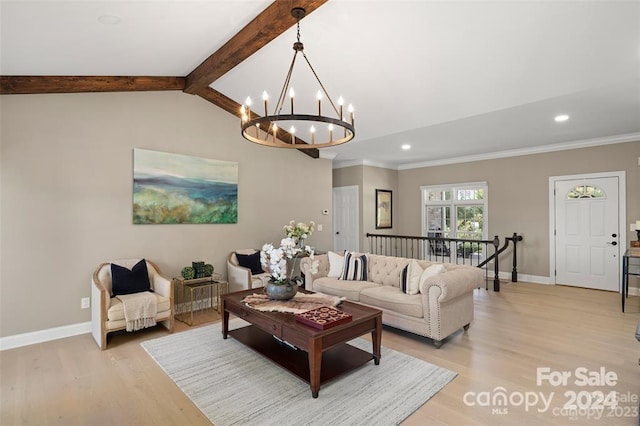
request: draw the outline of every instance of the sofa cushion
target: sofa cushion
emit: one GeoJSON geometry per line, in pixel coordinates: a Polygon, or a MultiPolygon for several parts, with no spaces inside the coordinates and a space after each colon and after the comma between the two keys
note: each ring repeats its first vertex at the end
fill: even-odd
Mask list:
{"type": "Polygon", "coordinates": [[[422,273],[419,278],[418,288],[421,291],[424,282],[429,278],[447,272],[447,270],[443,264],[433,264],[425,269],[422,273]]]}
{"type": "Polygon", "coordinates": [[[341,297],[346,297],[348,300],[358,302],[359,300],[361,290],[371,287],[378,287],[380,285],[366,281],[348,281],[336,279],[336,278],[323,277],[313,280],[313,291],[329,294],[341,297]]]}
{"type": "Polygon", "coordinates": [[[367,275],[368,265],[366,253],[359,256],[355,253],[351,253],[346,253],[344,257],[344,267],[339,279],[344,280],[350,280],[367,281],[367,275]]]}
{"type": "MultiPolygon", "coordinates": [[[[118,298],[114,297],[110,299],[110,306],[107,312],[107,321],[113,321],[124,320],[124,310],[122,302],[118,298]]],[[[155,293],[157,300],[157,314],[170,310],[170,298],[162,296],[157,293],[155,293]]]]}
{"type": "Polygon", "coordinates": [[[329,270],[327,276],[331,278],[336,278],[340,277],[344,267],[344,256],[334,252],[328,250],[329,270]]]}
{"type": "Polygon", "coordinates": [[[260,251],[256,251],[255,253],[251,254],[246,254],[236,253],[236,258],[237,256],[239,266],[247,268],[251,270],[252,275],[262,274],[264,271],[261,264],[260,257],[260,251]]]}
{"type": "Polygon", "coordinates": [[[423,309],[422,296],[418,294],[416,295],[408,295],[401,291],[398,287],[388,286],[375,286],[377,287],[364,288],[360,294],[360,302],[369,305],[403,314],[411,317],[422,318],[424,314],[423,309]]]}
{"type": "Polygon", "coordinates": [[[142,259],[130,269],[113,263],[111,264],[112,286],[113,295],[124,295],[148,291],[150,291],[151,287],[146,264],[146,260],[142,259]]]}
{"type": "Polygon", "coordinates": [[[395,286],[396,288],[400,288],[400,275],[403,268],[409,264],[410,259],[406,258],[401,258],[379,255],[369,254],[368,259],[369,268],[368,275],[368,280],[375,283],[383,285],[395,286]]]}

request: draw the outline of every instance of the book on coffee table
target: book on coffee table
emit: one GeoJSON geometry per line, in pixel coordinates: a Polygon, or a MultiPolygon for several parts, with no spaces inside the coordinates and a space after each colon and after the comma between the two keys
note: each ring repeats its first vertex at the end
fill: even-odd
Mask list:
{"type": "Polygon", "coordinates": [[[295,315],[296,320],[301,323],[322,330],[352,321],[352,315],[348,313],[332,307],[320,307],[301,313],[295,315]]]}

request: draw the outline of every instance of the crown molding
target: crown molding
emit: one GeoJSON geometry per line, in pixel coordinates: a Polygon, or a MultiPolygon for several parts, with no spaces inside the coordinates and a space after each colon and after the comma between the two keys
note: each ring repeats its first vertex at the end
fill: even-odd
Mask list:
{"type": "Polygon", "coordinates": [[[334,160],[337,155],[337,153],[327,152],[328,151],[319,150],[319,158],[334,160]]]}
{"type": "Polygon", "coordinates": [[[385,163],[381,163],[365,160],[350,160],[348,161],[340,161],[336,162],[333,166],[334,169],[338,169],[343,168],[355,166],[367,166],[376,167],[394,170],[398,170],[398,166],[393,165],[385,163]]]}
{"type": "MultiPolygon", "coordinates": [[[[333,165],[333,169],[337,169],[355,166],[371,166],[385,168],[393,170],[403,170],[438,166],[469,162],[512,157],[567,150],[622,143],[640,141],[640,132],[635,132],[627,134],[582,140],[557,144],[503,151],[444,159],[395,165],[374,162],[366,160],[358,160],[336,161],[333,165]]],[[[334,159],[337,155],[321,152],[321,158],[327,158],[334,159]]]]}
{"type": "Polygon", "coordinates": [[[439,160],[402,164],[397,167],[397,170],[402,170],[429,167],[469,162],[495,159],[559,151],[622,143],[640,141],[640,132],[636,132],[627,134],[569,142],[557,144],[504,151],[439,160]]]}

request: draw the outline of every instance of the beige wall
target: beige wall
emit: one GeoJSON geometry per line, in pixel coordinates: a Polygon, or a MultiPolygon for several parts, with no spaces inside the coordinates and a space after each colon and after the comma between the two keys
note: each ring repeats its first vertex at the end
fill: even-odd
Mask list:
{"type": "MultiPolygon", "coordinates": [[[[90,296],[90,276],[99,262],[128,257],[146,257],[157,262],[167,276],[177,276],[182,267],[195,260],[211,262],[217,271],[226,274],[226,257],[233,249],[259,246],[268,240],[277,244],[282,236],[282,226],[292,219],[323,224],[326,230],[332,229],[331,216],[322,216],[322,209],[331,209],[331,160],[315,160],[297,151],[262,147],[241,139],[237,119],[202,99],[179,92],[149,92],[145,93],[121,93],[0,96],[1,119],[0,148],[1,161],[0,337],[90,321],[90,311],[80,309],[80,298],[90,296]],[[133,147],[238,162],[239,166],[238,224],[221,225],[132,225],[132,169],[133,147]],[[314,193],[310,196],[307,176],[313,176],[314,193]]],[[[315,232],[307,242],[325,250],[331,248],[331,232],[315,232]]]]}
{"type": "MultiPolygon", "coordinates": [[[[549,278],[549,178],[556,176],[623,171],[626,175],[627,223],[620,226],[626,233],[627,241],[637,240],[636,233],[629,231],[629,224],[640,218],[640,167],[637,162],[640,155],[640,141],[625,143],[489,160],[396,171],[366,166],[353,166],[333,170],[333,187],[356,185],[360,188],[361,234],[361,250],[368,250],[368,243],[365,236],[367,232],[407,235],[421,235],[421,186],[486,181],[489,186],[489,239],[498,234],[502,241],[515,232],[525,237],[518,249],[518,270],[522,274],[545,278],[549,278]],[[393,230],[375,230],[375,188],[393,190],[393,230]]],[[[501,271],[510,271],[511,257],[502,257],[501,271]]]]}
{"type": "Polygon", "coordinates": [[[366,237],[366,233],[391,234],[396,234],[398,227],[398,217],[396,213],[400,205],[399,195],[397,190],[398,186],[398,173],[394,170],[369,166],[352,166],[333,170],[333,187],[354,186],[358,186],[359,190],[359,209],[360,215],[359,219],[360,251],[369,251],[369,243],[366,237]],[[392,190],[392,222],[393,228],[389,229],[375,229],[375,214],[376,210],[375,199],[375,189],[392,190]]]}
{"type": "MultiPolygon", "coordinates": [[[[362,199],[363,199],[363,234],[369,233],[384,234],[398,234],[399,224],[399,219],[398,212],[402,205],[399,195],[398,188],[398,175],[397,171],[384,168],[365,166],[363,172],[364,173],[362,199]],[[376,189],[387,190],[392,190],[392,228],[388,229],[376,229],[376,208],[375,193],[376,189]]],[[[361,241],[361,247],[369,250],[368,241],[361,241]]]]}
{"type": "MultiPolygon", "coordinates": [[[[626,171],[627,223],[620,226],[627,234],[627,241],[636,239],[636,233],[629,231],[629,224],[640,218],[640,167],[637,162],[640,155],[640,142],[626,143],[490,160],[398,171],[399,198],[402,202],[402,208],[397,210],[399,219],[397,231],[402,234],[421,235],[421,208],[420,186],[428,185],[486,181],[489,188],[489,236],[499,235],[502,239],[516,232],[524,236],[524,240],[518,252],[518,270],[524,274],[549,277],[549,177],[556,176],[618,171],[626,171]]],[[[501,263],[501,270],[508,271],[510,258],[501,263]]]]}

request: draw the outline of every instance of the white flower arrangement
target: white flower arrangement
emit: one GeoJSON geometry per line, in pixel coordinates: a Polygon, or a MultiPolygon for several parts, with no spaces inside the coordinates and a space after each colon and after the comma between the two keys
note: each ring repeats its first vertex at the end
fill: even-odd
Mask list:
{"type": "MultiPolygon", "coordinates": [[[[288,237],[281,240],[279,248],[275,248],[271,243],[264,244],[261,251],[260,257],[262,266],[268,270],[270,274],[270,282],[283,285],[293,281],[297,283],[302,282],[302,277],[291,277],[295,267],[296,263],[299,259],[308,255],[313,259],[314,255],[313,247],[307,246],[303,249],[297,246],[297,242],[294,238],[288,237]]],[[[318,261],[313,261],[310,273],[314,274],[318,272],[318,261]]]]}
{"type": "Polygon", "coordinates": [[[296,224],[295,220],[291,220],[288,225],[284,225],[283,229],[287,237],[295,239],[297,243],[297,241],[304,240],[311,236],[315,229],[315,222],[311,221],[307,224],[308,223],[299,222],[296,224]]]}

